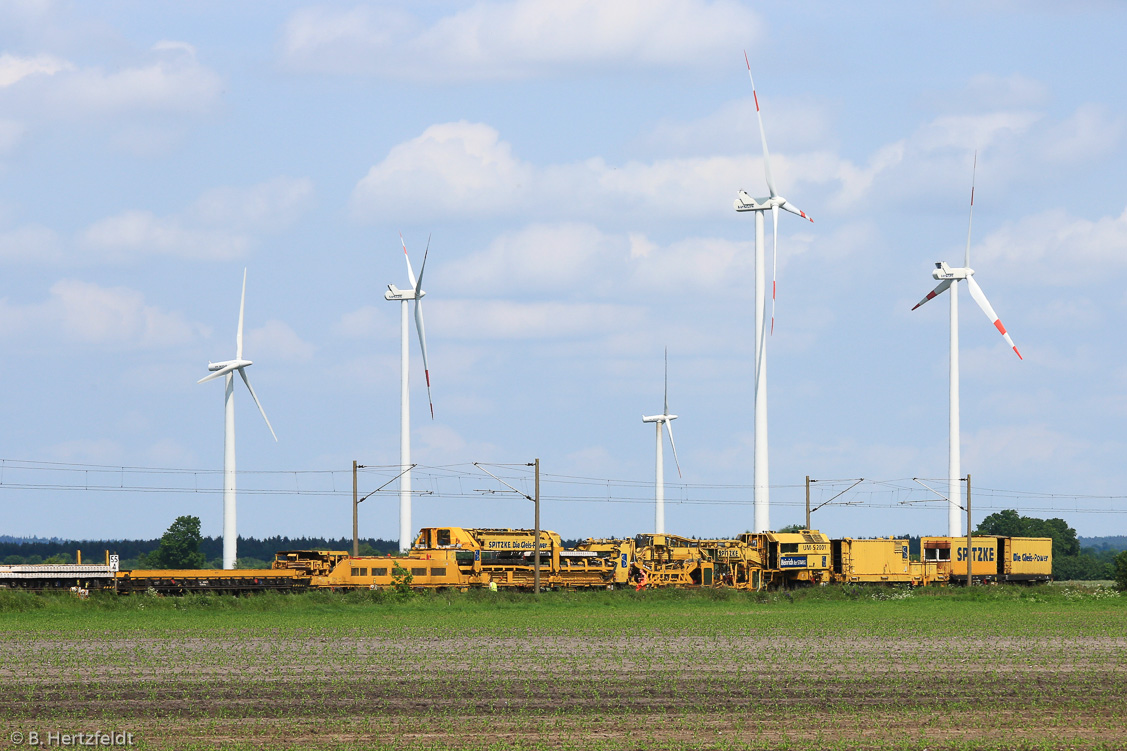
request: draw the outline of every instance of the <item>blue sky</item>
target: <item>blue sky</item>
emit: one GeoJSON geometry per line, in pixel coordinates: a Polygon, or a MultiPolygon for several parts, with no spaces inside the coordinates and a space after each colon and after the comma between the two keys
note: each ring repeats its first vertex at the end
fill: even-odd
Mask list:
{"type": "MultiPolygon", "coordinates": [[[[975,508],[1064,517],[1083,535],[1127,534],[1127,358],[1123,350],[1127,265],[1127,150],[1121,41],[1127,13],[1120,3],[804,3],[795,7],[703,0],[326,3],[85,3],[18,0],[0,5],[0,371],[0,532],[71,537],[157,537],[177,514],[198,514],[208,534],[221,530],[222,386],[196,383],[210,361],[232,358],[241,272],[247,267],[246,353],[250,378],[280,438],[275,444],[244,391],[236,393],[241,533],[349,535],[352,461],[383,468],[398,462],[398,306],[382,299],[387,283],[407,286],[398,235],[402,230],[416,265],[431,234],[425,306],[436,419],[428,420],[417,343],[412,345],[416,525],[527,526],[531,510],[471,465],[543,462],[544,526],[570,536],[635,534],[652,526],[653,431],[639,417],[661,410],[663,348],[669,346],[669,395],[683,478],[667,459],[667,530],[692,535],[730,535],[751,527],[752,216],[732,211],[736,191],[766,192],[744,49],[754,70],[779,190],[814,217],[814,225],[785,214],[780,224],[778,312],[769,365],[772,525],[801,521],[804,475],[816,477],[815,503],[868,478],[813,519],[833,536],[945,532],[945,509],[912,477],[938,488],[947,468],[947,301],[909,310],[931,287],[934,261],[962,262],[973,152],[979,151],[971,266],[1025,358],[1020,362],[962,291],[962,468],[974,476],[975,508]]],[[[398,528],[396,497],[383,491],[360,507],[363,534],[391,538],[398,528]]],[[[361,493],[382,486],[395,472],[373,468],[361,474],[361,493]]],[[[512,482],[530,490],[526,468],[508,468],[512,482]]]]}

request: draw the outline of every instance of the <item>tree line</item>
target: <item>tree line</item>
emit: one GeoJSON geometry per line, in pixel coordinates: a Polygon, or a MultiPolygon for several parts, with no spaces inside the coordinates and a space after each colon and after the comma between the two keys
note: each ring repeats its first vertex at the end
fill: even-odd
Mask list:
{"type": "MultiPolygon", "coordinates": [[[[60,540],[21,542],[0,542],[0,563],[9,565],[62,563],[76,563],[76,550],[82,550],[83,562],[102,563],[106,551],[118,555],[122,569],[154,568],[222,568],[222,537],[201,537],[199,517],[183,516],[177,518],[161,538],[146,540],[60,540]]],[[[238,568],[268,568],[276,552],[284,550],[352,550],[352,538],[291,537],[279,536],[260,538],[238,536],[238,568]]],[[[360,538],[360,555],[383,555],[399,551],[398,541],[375,538],[360,538]]]]}

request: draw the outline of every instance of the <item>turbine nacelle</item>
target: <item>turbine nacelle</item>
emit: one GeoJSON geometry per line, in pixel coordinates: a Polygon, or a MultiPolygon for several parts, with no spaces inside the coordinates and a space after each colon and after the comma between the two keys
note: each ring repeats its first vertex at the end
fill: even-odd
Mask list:
{"type": "Polygon", "coordinates": [[[209,361],[208,366],[208,370],[214,372],[227,369],[230,370],[246,367],[252,365],[254,361],[244,360],[228,360],[230,361],[225,361],[213,363],[209,361]]]}
{"type": "Polygon", "coordinates": [[[932,273],[933,278],[940,281],[947,280],[952,281],[956,281],[968,278],[974,274],[974,270],[970,268],[953,268],[944,262],[936,262],[935,269],[932,273]]]}
{"type": "Polygon", "coordinates": [[[676,415],[670,415],[645,416],[643,414],[642,421],[645,423],[659,423],[668,422],[679,417],[676,415]]]}
{"type": "Polygon", "coordinates": [[[426,292],[421,290],[417,292],[413,289],[401,290],[393,284],[388,284],[388,291],[384,293],[385,299],[391,301],[400,301],[421,299],[421,297],[425,296],[426,292]]]}
{"type": "Polygon", "coordinates": [[[745,191],[741,190],[738,194],[737,198],[734,202],[734,207],[737,212],[752,211],[764,211],[772,208],[772,197],[754,198],[745,191]]]}
{"type": "Polygon", "coordinates": [[[784,197],[776,195],[760,198],[754,198],[741,189],[733,205],[737,212],[753,211],[784,210],[813,222],[812,218],[803,211],[789,203],[784,197]]]}

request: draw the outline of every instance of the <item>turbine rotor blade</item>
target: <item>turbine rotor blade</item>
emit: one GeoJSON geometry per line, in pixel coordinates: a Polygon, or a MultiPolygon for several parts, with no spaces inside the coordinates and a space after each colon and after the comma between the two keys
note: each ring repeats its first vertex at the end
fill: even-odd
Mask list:
{"type": "Polygon", "coordinates": [[[417,300],[422,294],[421,288],[428,252],[429,254],[429,244],[431,238],[429,234],[426,249],[424,253],[424,258],[417,281],[414,284],[414,288],[417,300]]]}
{"type": "Polygon", "coordinates": [[[967,279],[969,290],[972,297],[1020,359],[1024,359],[1021,355],[1007,331],[987,299],[984,293],[972,276],[968,276],[967,279]]]}
{"type": "Polygon", "coordinates": [[[199,379],[196,383],[203,383],[226,375],[236,369],[238,365],[231,365],[219,370],[211,373],[203,378],[199,379]]]}
{"type": "Polygon", "coordinates": [[[247,271],[244,267],[244,274],[237,332],[236,341],[236,359],[241,360],[243,356],[243,339],[246,281],[247,271]]]}
{"type": "Polygon", "coordinates": [[[912,308],[913,311],[945,291],[952,285],[953,280],[948,279],[942,281],[935,289],[930,292],[918,303],[912,308]]]}
{"type": "Polygon", "coordinates": [[[400,231],[400,236],[407,267],[409,281],[412,288],[416,287],[416,280],[409,258],[402,233],[400,231]]]}
{"type": "Polygon", "coordinates": [[[432,420],[434,419],[434,415],[433,402],[431,394],[431,386],[429,376],[429,370],[427,358],[427,351],[425,339],[425,330],[420,298],[416,297],[415,301],[414,314],[422,355],[425,377],[432,420]]]}
{"type": "Polygon", "coordinates": [[[669,411],[668,408],[668,350],[666,346],[665,353],[665,370],[664,393],[664,409],[663,414],[667,415],[669,411]]]}
{"type": "Polygon", "coordinates": [[[778,221],[779,215],[777,206],[773,204],[772,209],[773,239],[772,278],[772,296],[771,311],[770,334],[773,336],[775,317],[777,266],[777,249],[778,221]]]}
{"type": "Polygon", "coordinates": [[[971,231],[973,219],[974,196],[975,180],[977,157],[977,151],[975,151],[972,169],[972,186],[970,202],[970,210],[968,222],[968,231],[964,262],[964,268],[970,268],[970,263],[969,258],[971,238],[971,231]]]}
{"type": "Polygon", "coordinates": [[[254,390],[250,383],[248,378],[245,372],[245,368],[236,368],[249,391],[265,422],[276,442],[278,439],[254,390]]]}
{"type": "Polygon", "coordinates": [[[763,152],[763,157],[766,181],[768,186],[770,196],[774,198],[777,194],[770,168],[769,155],[761,113],[753,77],[751,71],[750,64],[745,49],[745,61],[753,91],[753,95],[759,127],[763,152]]]}
{"type": "Polygon", "coordinates": [[[813,223],[813,219],[807,214],[788,201],[784,201],[780,206],[782,209],[799,216],[813,223]]]}
{"type": "Polygon", "coordinates": [[[667,419],[664,422],[668,432],[670,442],[674,455],[679,477],[683,477],[679,465],[679,461],[678,459],[671,426],[671,420],[667,419]]]}

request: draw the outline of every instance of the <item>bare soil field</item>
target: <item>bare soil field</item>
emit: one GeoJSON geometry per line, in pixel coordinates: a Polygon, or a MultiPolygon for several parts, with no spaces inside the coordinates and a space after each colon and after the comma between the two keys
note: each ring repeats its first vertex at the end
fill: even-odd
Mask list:
{"type": "Polygon", "coordinates": [[[1119,601],[1015,602],[995,603],[933,598],[912,602],[723,602],[639,599],[609,608],[592,599],[590,608],[547,600],[534,605],[473,603],[451,610],[450,604],[352,605],[338,613],[254,612],[153,614],[147,625],[127,611],[101,613],[81,625],[60,627],[49,619],[0,613],[0,748],[12,747],[12,733],[130,731],[139,748],[733,749],[786,748],[897,749],[1041,748],[1098,749],[1127,748],[1127,611],[1119,601]]]}

